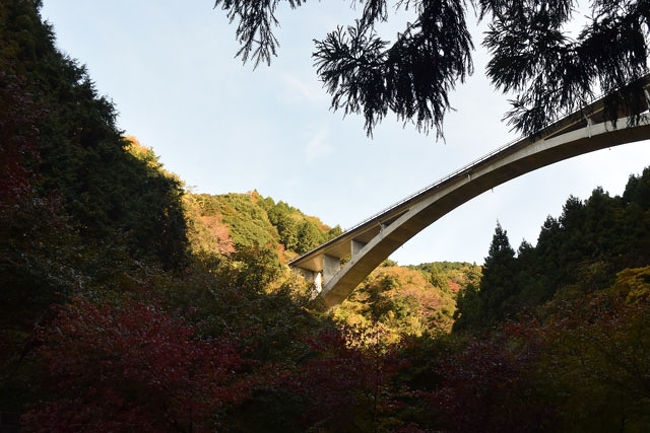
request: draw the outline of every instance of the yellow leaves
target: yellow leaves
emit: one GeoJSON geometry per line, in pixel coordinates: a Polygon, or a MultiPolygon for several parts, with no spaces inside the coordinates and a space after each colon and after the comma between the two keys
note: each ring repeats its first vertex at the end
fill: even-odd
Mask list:
{"type": "Polygon", "coordinates": [[[618,273],[616,281],[610,290],[615,294],[625,297],[625,301],[630,304],[634,304],[642,301],[646,301],[650,300],[650,266],[639,268],[628,268],[618,273]]]}
{"type": "Polygon", "coordinates": [[[128,143],[125,150],[138,159],[148,163],[146,164],[153,168],[158,168],[159,164],[158,162],[158,158],[151,147],[147,147],[143,145],[133,136],[127,136],[123,138],[128,143]]]}
{"type": "Polygon", "coordinates": [[[426,332],[450,332],[455,303],[451,295],[432,285],[423,273],[415,269],[397,266],[383,266],[374,271],[351,297],[338,307],[334,314],[334,318],[339,324],[373,332],[379,327],[382,329],[381,338],[384,343],[399,342],[405,335],[419,336],[426,332]]]}
{"type": "Polygon", "coordinates": [[[158,175],[175,180],[180,184],[183,185],[183,183],[177,175],[164,169],[163,164],[159,162],[159,156],[155,154],[153,148],[142,145],[134,136],[124,136],[124,140],[127,144],[124,149],[132,156],[146,164],[148,168],[152,170],[152,175],[158,175]]]}

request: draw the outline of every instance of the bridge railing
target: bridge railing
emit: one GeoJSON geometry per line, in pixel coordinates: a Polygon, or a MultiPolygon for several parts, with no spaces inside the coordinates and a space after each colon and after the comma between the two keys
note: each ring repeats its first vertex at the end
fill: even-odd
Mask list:
{"type": "MultiPolygon", "coordinates": [[[[559,115],[556,120],[546,127],[534,134],[528,135],[522,135],[514,139],[465,165],[449,174],[439,179],[410,195],[396,202],[356,224],[346,229],[343,233],[312,250],[294,259],[290,263],[298,262],[303,258],[308,256],[314,252],[335,243],[341,238],[385,214],[394,210],[428,191],[439,186],[443,183],[465,172],[469,171],[496,154],[516,145],[532,135],[539,134],[546,129],[558,124],[589,106],[594,104],[609,94],[613,94],[637,80],[641,81],[645,81],[645,87],[650,86],[650,70],[646,70],[644,74],[640,77],[630,81],[619,87],[608,92],[603,92],[596,96],[593,96],[587,104],[579,110],[572,111],[566,110],[559,115]]],[[[650,99],[647,103],[647,108],[650,108],[650,99]]]]}
{"type": "MultiPolygon", "coordinates": [[[[505,144],[476,159],[447,175],[438,179],[432,183],[426,186],[382,210],[374,214],[351,227],[346,229],[340,236],[344,235],[359,228],[382,215],[398,208],[405,203],[457,176],[462,173],[470,170],[496,154],[514,146],[532,135],[521,135],[509,141],[505,144]]],[[[587,106],[591,105],[608,95],[613,93],[628,85],[632,82],[637,80],[648,79],[649,75],[647,74],[629,82],[619,88],[593,96],[583,109],[587,106]]],[[[558,118],[545,128],[537,132],[538,133],[568,118],[578,111],[565,110],[558,118]]]]}
{"type": "Polygon", "coordinates": [[[385,214],[399,207],[405,203],[430,190],[438,186],[452,178],[474,167],[480,163],[491,157],[495,154],[500,152],[516,144],[526,138],[522,136],[512,140],[488,153],[445,176],[440,178],[423,188],[380,211],[367,218],[351,227],[346,229],[344,233],[353,231],[384,214],[385,214]]]}

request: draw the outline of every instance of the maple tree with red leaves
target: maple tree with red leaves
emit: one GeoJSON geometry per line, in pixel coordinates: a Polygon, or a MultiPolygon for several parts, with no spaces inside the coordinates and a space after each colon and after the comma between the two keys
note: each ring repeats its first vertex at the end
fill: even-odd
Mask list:
{"type": "Polygon", "coordinates": [[[303,428],[308,429],[316,426],[332,431],[342,432],[355,431],[382,431],[395,420],[391,418],[399,404],[391,386],[391,380],[403,365],[395,355],[397,347],[384,345],[377,336],[375,344],[358,345],[362,338],[355,329],[328,329],[320,332],[313,338],[308,339],[311,358],[304,362],[289,382],[290,388],[304,399],[307,404],[302,416],[303,428]]]}
{"type": "Polygon", "coordinates": [[[431,405],[445,418],[446,432],[538,432],[555,431],[554,415],[547,405],[540,403],[539,384],[531,371],[539,359],[540,352],[529,346],[517,349],[506,337],[498,341],[471,341],[465,349],[449,356],[441,362],[439,369],[444,380],[441,387],[430,394],[431,405]]]}
{"type": "Polygon", "coordinates": [[[310,424],[325,425],[340,430],[344,430],[354,422],[354,418],[359,413],[363,394],[374,391],[375,386],[371,372],[373,368],[372,362],[361,351],[347,346],[344,334],[337,330],[328,330],[318,333],[317,337],[309,340],[312,358],[303,365],[300,372],[293,379],[293,388],[308,401],[308,407],[303,416],[303,422],[310,424]]]}
{"type": "Polygon", "coordinates": [[[41,346],[36,352],[45,371],[49,398],[37,405],[22,417],[27,432],[96,432],[101,431],[124,432],[137,430],[141,432],[211,432],[218,423],[217,415],[224,406],[246,397],[247,386],[239,373],[245,363],[233,345],[226,339],[201,340],[196,337],[195,330],[182,319],[175,318],[152,306],[137,302],[130,302],[120,308],[106,304],[96,305],[81,297],[60,309],[58,316],[49,327],[40,331],[41,346]]]}

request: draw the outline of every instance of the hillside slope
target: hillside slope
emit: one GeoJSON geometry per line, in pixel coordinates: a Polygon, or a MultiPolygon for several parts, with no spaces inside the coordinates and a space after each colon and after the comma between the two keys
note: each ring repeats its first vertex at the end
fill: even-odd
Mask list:
{"type": "Polygon", "coordinates": [[[570,198],[561,217],[547,220],[536,247],[524,243],[515,254],[502,227],[498,227],[484,266],[442,262],[402,268],[386,260],[339,309],[324,314],[312,308],[310,286],[279,263],[337,232],[286,204],[253,193],[212,196],[184,194],[181,181],[164,170],[153,151],[116,131],[114,106],[98,96],[82,67],[55,49],[53,32],[39,17],[40,0],[3,0],[0,4],[0,190],[0,432],[193,432],[356,433],[360,432],[521,433],[647,433],[650,429],[650,171],[631,178],[623,197],[611,197],[599,189],[586,201],[570,198]],[[466,328],[448,333],[453,314],[466,328]]]}
{"type": "Polygon", "coordinates": [[[254,247],[272,250],[276,252],[280,260],[284,263],[341,233],[339,225],[332,228],[323,223],[319,218],[308,215],[282,201],[275,202],[271,197],[263,197],[256,191],[246,193],[231,193],[219,195],[199,194],[188,194],[185,199],[189,214],[195,219],[191,242],[194,253],[227,255],[240,249],[254,247]]]}

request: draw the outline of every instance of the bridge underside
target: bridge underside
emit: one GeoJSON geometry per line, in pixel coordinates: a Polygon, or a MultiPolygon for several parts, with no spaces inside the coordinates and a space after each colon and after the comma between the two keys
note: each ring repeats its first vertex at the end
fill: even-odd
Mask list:
{"type": "Polygon", "coordinates": [[[320,296],[328,308],[338,304],[348,297],[358,284],[399,247],[422,230],[452,210],[484,192],[521,175],[562,160],[601,149],[650,138],[650,117],[647,113],[635,118],[623,117],[614,123],[603,120],[602,102],[598,101],[580,113],[576,113],[560,121],[533,137],[524,139],[486,157],[396,205],[291,262],[290,265],[315,282],[320,296]]]}

